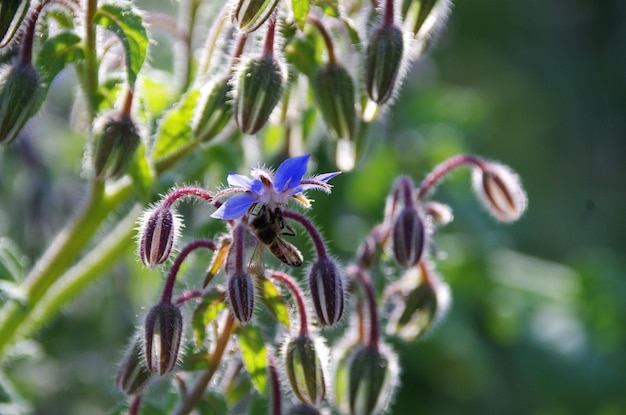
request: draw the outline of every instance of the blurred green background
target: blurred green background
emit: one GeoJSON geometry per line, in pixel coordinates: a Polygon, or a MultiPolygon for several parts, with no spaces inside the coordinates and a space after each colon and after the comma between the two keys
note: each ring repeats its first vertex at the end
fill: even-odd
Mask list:
{"type": "MultiPolygon", "coordinates": [[[[400,355],[403,382],[390,414],[574,414],[615,415],[626,413],[626,222],[623,217],[626,205],[626,3],[616,0],[529,0],[457,0],[448,25],[430,56],[414,65],[397,102],[375,132],[386,139],[358,170],[337,177],[332,197],[317,195],[313,213],[337,255],[348,260],[364,234],[381,219],[384,197],[395,175],[407,173],[417,182],[441,160],[464,151],[506,163],[521,175],[529,197],[529,210],[519,222],[509,226],[498,225],[482,210],[471,192],[468,171],[459,171],[437,189],[436,199],[452,205],[456,220],[437,235],[436,244],[448,257],[438,262],[438,270],[451,287],[454,302],[447,318],[427,337],[414,343],[391,342],[400,355]]],[[[38,414],[104,414],[124,399],[114,388],[115,365],[142,309],[152,305],[162,280],[139,267],[130,244],[127,256],[42,331],[20,351],[36,357],[14,361],[5,371],[38,414]]],[[[70,111],[70,93],[60,84],[51,102],[30,126],[22,143],[0,152],[0,232],[19,244],[26,257],[36,258],[85,194],[78,177],[83,149],[80,137],[73,138],[66,121],[70,111]]],[[[208,211],[198,205],[182,209],[190,221],[206,222],[208,211]]],[[[226,166],[199,177],[213,187],[223,181],[226,166]]],[[[233,150],[218,147],[204,153],[234,159],[233,150]]],[[[322,151],[319,173],[333,169],[322,151]]],[[[207,227],[195,230],[206,237],[207,227]]]]}

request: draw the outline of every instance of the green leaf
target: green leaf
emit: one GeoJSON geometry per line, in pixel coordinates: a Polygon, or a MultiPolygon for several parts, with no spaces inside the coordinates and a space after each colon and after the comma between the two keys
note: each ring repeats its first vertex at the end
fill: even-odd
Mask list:
{"type": "Polygon", "coordinates": [[[344,18],[341,19],[345,26],[349,37],[350,41],[357,52],[361,52],[363,48],[363,43],[356,28],[355,29],[354,24],[350,19],[344,18]]]}
{"type": "Polygon", "coordinates": [[[239,328],[237,332],[243,362],[250,376],[252,382],[256,389],[262,394],[266,394],[267,382],[267,351],[261,336],[260,330],[256,327],[250,325],[246,325],[239,328]]]}
{"type": "Polygon", "coordinates": [[[4,237],[0,237],[0,280],[4,280],[14,282],[18,282],[22,281],[24,277],[26,264],[25,257],[17,245],[11,240],[11,239],[4,237]]]}
{"type": "Polygon", "coordinates": [[[183,150],[186,145],[191,141],[193,137],[191,124],[193,119],[195,108],[200,94],[198,90],[191,90],[183,96],[180,102],[175,105],[174,108],[165,114],[159,126],[156,137],[156,141],[152,156],[154,160],[172,156],[183,150]]]}
{"type": "Polygon", "coordinates": [[[64,31],[46,40],[43,44],[36,58],[36,65],[42,81],[47,87],[57,75],[62,70],[70,63],[83,59],[85,55],[82,41],[78,35],[72,32],[64,31]]]}
{"type": "Polygon", "coordinates": [[[296,23],[300,30],[303,30],[310,7],[310,0],[292,0],[292,8],[296,23]]]}
{"type": "Polygon", "coordinates": [[[147,202],[151,195],[150,191],[153,180],[153,173],[146,158],[146,151],[145,144],[141,143],[136,152],[131,164],[128,169],[128,173],[132,180],[133,186],[143,201],[147,202]]]}
{"type": "Polygon", "coordinates": [[[315,5],[321,8],[326,15],[333,17],[340,17],[339,8],[339,4],[338,0],[315,0],[315,5]]]}
{"type": "Polygon", "coordinates": [[[321,56],[321,50],[318,46],[318,41],[320,40],[320,36],[307,30],[304,36],[298,36],[284,48],[287,60],[296,67],[296,69],[311,78],[317,71],[320,64],[319,56],[321,56]]]}
{"type": "Polygon", "coordinates": [[[184,371],[189,371],[208,370],[210,367],[209,358],[210,360],[210,355],[205,349],[197,353],[186,354],[180,369],[184,371]]]}
{"type": "Polygon", "coordinates": [[[128,80],[130,86],[134,85],[138,73],[142,66],[146,56],[146,51],[148,43],[148,38],[141,17],[131,5],[123,7],[107,4],[99,8],[94,17],[94,22],[114,33],[119,37],[125,49],[128,80]]]}
{"type": "Polygon", "coordinates": [[[286,328],[290,328],[290,322],[288,308],[286,303],[271,280],[264,278],[257,281],[260,294],[263,302],[273,316],[277,319],[279,323],[283,324],[286,328]]]}
{"type": "Polygon", "coordinates": [[[197,347],[201,347],[206,335],[206,326],[211,323],[226,306],[224,299],[225,298],[224,293],[220,290],[213,288],[202,298],[202,302],[198,304],[193,313],[192,320],[192,326],[194,334],[194,340],[197,347]]]}

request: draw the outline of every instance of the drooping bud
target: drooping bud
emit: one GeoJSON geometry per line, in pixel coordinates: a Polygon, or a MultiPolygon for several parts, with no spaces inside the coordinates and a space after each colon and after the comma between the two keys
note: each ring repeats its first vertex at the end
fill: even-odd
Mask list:
{"type": "Polygon", "coordinates": [[[292,407],[288,410],[287,415],[319,415],[321,414],[319,410],[317,408],[307,404],[299,404],[297,405],[292,407]]]}
{"type": "Polygon", "coordinates": [[[321,403],[325,395],[325,389],[324,374],[322,368],[321,362],[316,351],[315,342],[307,335],[301,335],[288,342],[286,349],[286,369],[288,378],[294,393],[301,401],[315,406],[321,403]]]}
{"type": "Polygon", "coordinates": [[[263,55],[248,61],[240,68],[237,79],[237,84],[234,102],[234,110],[236,123],[242,132],[246,134],[255,134],[265,125],[274,109],[280,100],[283,89],[283,75],[280,66],[274,57],[269,55],[263,55]]]}
{"type": "Polygon", "coordinates": [[[226,76],[217,82],[211,85],[208,89],[197,118],[194,124],[194,136],[201,142],[207,142],[219,134],[226,126],[232,117],[232,102],[231,98],[232,86],[230,76],[226,76]]]}
{"type": "Polygon", "coordinates": [[[507,166],[497,163],[488,163],[485,169],[475,168],[472,175],[473,187],[483,204],[488,210],[493,217],[502,222],[513,222],[520,218],[527,206],[527,196],[522,186],[519,176],[507,166]]]}
{"type": "Polygon", "coordinates": [[[147,212],[142,217],[139,234],[139,251],[140,257],[145,266],[152,267],[164,263],[169,257],[178,235],[178,230],[180,226],[178,217],[174,213],[171,207],[159,206],[155,209],[147,212]]]}
{"type": "Polygon", "coordinates": [[[404,26],[408,31],[412,32],[417,41],[424,43],[428,41],[434,32],[445,23],[450,10],[451,0],[403,0],[402,9],[402,13],[404,22],[404,26]]]}
{"type": "Polygon", "coordinates": [[[413,275],[418,272],[418,269],[410,269],[405,276],[394,284],[388,291],[387,298],[389,317],[386,331],[390,335],[395,335],[406,341],[412,341],[424,334],[439,321],[443,318],[449,308],[451,296],[449,286],[438,278],[434,272],[427,270],[429,277],[413,275]]]}
{"type": "Polygon", "coordinates": [[[242,323],[247,323],[252,317],[254,309],[254,286],[251,277],[243,271],[236,271],[228,278],[228,298],[231,309],[235,317],[242,323]]]}
{"type": "Polygon", "coordinates": [[[418,208],[414,207],[403,207],[394,220],[391,233],[393,244],[393,253],[396,260],[401,267],[408,268],[418,264],[422,257],[424,250],[427,235],[424,221],[418,208]]]}
{"type": "Polygon", "coordinates": [[[392,397],[398,377],[398,369],[396,359],[392,352],[384,346],[376,347],[369,345],[360,345],[349,349],[349,355],[336,369],[336,388],[343,393],[336,396],[338,406],[353,415],[367,415],[383,413],[392,397]]]}
{"type": "Polygon", "coordinates": [[[249,33],[254,31],[257,29],[267,20],[278,4],[278,0],[238,0],[232,15],[234,25],[240,30],[249,33]]]}
{"type": "Polygon", "coordinates": [[[26,123],[39,109],[42,101],[43,89],[38,74],[31,64],[16,64],[15,66],[7,67],[0,69],[0,144],[8,144],[14,141],[26,123]]]}
{"type": "Polygon", "coordinates": [[[311,85],[319,109],[326,125],[330,133],[337,139],[342,138],[354,139],[356,127],[355,90],[353,79],[344,67],[336,63],[328,63],[320,68],[311,85]]]}
{"type": "Polygon", "coordinates": [[[128,395],[136,395],[142,393],[153,378],[153,374],[147,368],[143,354],[142,344],[142,340],[139,336],[134,338],[130,346],[119,365],[116,377],[116,385],[118,389],[128,395]]]}
{"type": "Polygon", "coordinates": [[[423,202],[422,206],[424,213],[431,218],[435,225],[445,226],[450,223],[454,218],[453,213],[451,207],[445,204],[433,201],[423,202]]]}
{"type": "Polygon", "coordinates": [[[105,117],[98,129],[95,139],[95,152],[94,156],[95,164],[95,176],[102,179],[107,178],[117,178],[123,175],[126,171],[141,141],[136,125],[130,116],[118,113],[105,117]]]}
{"type": "Polygon", "coordinates": [[[170,373],[174,368],[176,364],[181,340],[183,323],[181,310],[175,305],[171,303],[160,303],[151,308],[145,320],[145,357],[148,368],[151,372],[161,376],[170,373]]]}
{"type": "Polygon", "coordinates": [[[344,298],[343,277],[337,265],[331,260],[327,258],[323,258],[317,260],[312,266],[309,275],[309,287],[314,306],[319,323],[324,326],[333,326],[340,320],[343,314],[344,306],[344,298]]]}
{"type": "Polygon", "coordinates": [[[383,104],[389,100],[399,85],[398,76],[402,65],[403,53],[403,35],[401,30],[395,25],[382,24],[372,32],[366,51],[365,62],[365,72],[366,90],[371,100],[378,104],[383,104]]]}

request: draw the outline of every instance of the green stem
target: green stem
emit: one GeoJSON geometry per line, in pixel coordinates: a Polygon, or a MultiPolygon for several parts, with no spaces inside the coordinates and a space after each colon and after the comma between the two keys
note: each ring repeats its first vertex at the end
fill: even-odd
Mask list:
{"type": "Polygon", "coordinates": [[[85,16],[85,41],[86,45],[85,50],[85,94],[89,107],[89,112],[92,119],[94,118],[97,112],[98,88],[98,68],[96,44],[96,26],[93,22],[97,9],[97,0],[87,0],[85,16]]]}
{"type": "Polygon", "coordinates": [[[142,206],[137,203],[106,237],[80,261],[67,271],[50,289],[46,295],[34,310],[30,318],[23,322],[20,332],[21,336],[28,336],[42,324],[47,321],[58,312],[70,301],[82,292],[90,284],[105,273],[101,272],[115,262],[127,249],[133,243],[134,225],[142,210],[142,206]]]}
{"type": "Polygon", "coordinates": [[[4,353],[7,346],[13,342],[23,321],[30,317],[35,307],[47,293],[49,288],[60,278],[88,243],[111,211],[132,195],[132,187],[128,181],[109,193],[104,193],[104,183],[100,181],[94,181],[92,187],[89,198],[80,212],[59,234],[33,268],[22,284],[21,289],[24,294],[24,301],[8,301],[0,310],[0,359],[4,353]]]}

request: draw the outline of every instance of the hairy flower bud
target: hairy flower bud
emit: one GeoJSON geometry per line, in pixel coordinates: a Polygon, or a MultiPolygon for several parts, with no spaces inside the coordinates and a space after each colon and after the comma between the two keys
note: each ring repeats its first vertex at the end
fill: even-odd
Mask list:
{"type": "Polygon", "coordinates": [[[134,122],[129,115],[115,114],[107,117],[99,128],[95,138],[95,144],[94,165],[96,177],[101,178],[116,178],[121,176],[126,172],[127,168],[132,160],[141,140],[134,122]]]}
{"type": "Polygon", "coordinates": [[[179,220],[170,207],[159,206],[155,209],[144,214],[140,228],[139,251],[140,257],[145,266],[152,267],[163,263],[168,259],[176,240],[179,226],[179,220]]]}
{"type": "Polygon", "coordinates": [[[330,133],[336,138],[343,138],[354,139],[356,124],[355,95],[355,88],[352,78],[344,67],[335,63],[329,63],[320,68],[311,85],[319,109],[326,125],[330,133]]]}
{"type": "Polygon", "coordinates": [[[232,14],[234,25],[240,30],[249,33],[254,31],[260,27],[269,17],[276,7],[278,0],[238,0],[232,14]]]}
{"type": "Polygon", "coordinates": [[[228,278],[228,298],[232,312],[237,319],[242,323],[247,323],[252,317],[254,309],[254,285],[249,275],[242,271],[236,271],[228,278]]]}
{"type": "Polygon", "coordinates": [[[403,207],[395,218],[392,227],[393,253],[398,264],[404,268],[408,268],[418,264],[422,257],[426,241],[426,230],[424,221],[421,214],[417,208],[413,207],[403,207]]]}
{"type": "Polygon", "coordinates": [[[448,285],[439,279],[435,273],[429,270],[428,277],[414,275],[420,272],[416,269],[410,269],[404,277],[392,285],[386,294],[387,300],[387,306],[389,317],[386,331],[390,335],[395,335],[406,341],[411,341],[423,335],[445,315],[450,305],[450,290],[448,285]]]}
{"type": "Polygon", "coordinates": [[[43,91],[39,76],[31,64],[18,64],[14,66],[0,69],[0,144],[9,144],[15,140],[26,123],[40,108],[43,91]]]}
{"type": "Polygon", "coordinates": [[[208,89],[197,118],[194,125],[194,133],[196,138],[201,142],[207,142],[219,134],[226,126],[232,117],[232,107],[231,94],[232,90],[231,77],[227,76],[210,86],[208,89]]]}
{"type": "Polygon", "coordinates": [[[133,395],[140,394],[147,386],[153,377],[152,373],[148,369],[145,363],[144,357],[142,353],[142,341],[139,336],[133,339],[130,347],[126,352],[118,368],[116,379],[116,385],[118,389],[128,395],[133,395]]]}
{"type": "Polygon", "coordinates": [[[439,225],[443,226],[449,224],[454,218],[451,207],[442,203],[437,202],[433,201],[429,201],[422,204],[423,209],[425,214],[430,217],[435,225],[439,225]]]}
{"type": "Polygon", "coordinates": [[[176,364],[181,340],[183,323],[181,310],[175,305],[171,303],[160,303],[151,308],[145,320],[145,357],[148,368],[151,372],[161,376],[170,373],[174,368],[176,364]]]}
{"type": "Polygon", "coordinates": [[[400,82],[397,81],[399,72],[402,65],[403,53],[403,35],[401,30],[394,24],[388,25],[384,24],[373,30],[366,50],[365,63],[365,73],[366,89],[370,99],[378,104],[382,104],[388,101],[392,96],[400,82]]]}
{"type": "Polygon", "coordinates": [[[447,19],[451,5],[451,0],[404,0],[401,6],[404,23],[404,27],[414,35],[415,39],[422,43],[427,43],[429,39],[437,29],[443,25],[447,19]]]}
{"type": "Polygon", "coordinates": [[[5,1],[0,7],[0,49],[10,43],[20,26],[29,9],[30,4],[30,0],[15,0],[11,1],[5,1]]]}
{"type": "Polygon", "coordinates": [[[341,272],[335,263],[326,257],[325,259],[319,259],[313,264],[309,273],[309,287],[314,306],[319,323],[324,326],[333,326],[340,320],[343,314],[344,306],[344,290],[341,272]]]}
{"type": "Polygon", "coordinates": [[[384,346],[376,347],[369,345],[359,345],[348,350],[349,354],[336,369],[337,406],[353,415],[365,415],[378,414],[384,412],[393,395],[398,376],[398,367],[393,353],[384,346]]]}
{"type": "Polygon", "coordinates": [[[321,414],[319,410],[317,408],[307,404],[299,404],[297,405],[292,407],[287,411],[287,415],[319,415],[321,414]]]}
{"type": "Polygon", "coordinates": [[[512,222],[517,220],[524,212],[527,206],[527,197],[520,180],[519,176],[507,166],[496,163],[489,163],[485,169],[475,168],[472,175],[473,187],[483,204],[488,210],[493,217],[502,222],[512,222]]]}
{"type": "Polygon", "coordinates": [[[286,369],[288,378],[294,393],[301,401],[315,406],[321,403],[325,395],[325,387],[324,376],[320,359],[317,354],[314,341],[307,335],[301,335],[287,342],[286,353],[286,369]]]}
{"type": "Polygon", "coordinates": [[[242,132],[246,134],[255,134],[265,125],[274,109],[280,100],[283,89],[283,75],[280,66],[274,57],[269,55],[265,55],[249,60],[240,68],[237,79],[237,85],[234,102],[235,121],[242,132]]]}

